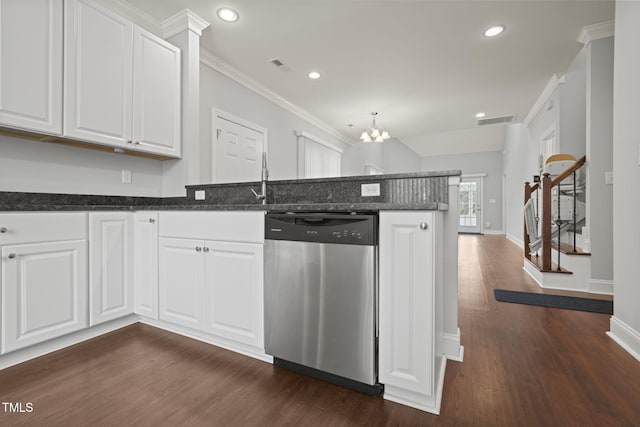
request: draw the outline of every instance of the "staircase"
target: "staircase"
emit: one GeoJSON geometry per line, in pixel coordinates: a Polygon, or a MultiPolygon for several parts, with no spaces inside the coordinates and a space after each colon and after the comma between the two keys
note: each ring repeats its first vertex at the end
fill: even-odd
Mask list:
{"type": "Polygon", "coordinates": [[[549,157],[541,182],[533,185],[525,182],[525,233],[524,270],[543,288],[590,292],[599,292],[590,288],[591,262],[588,246],[582,237],[582,228],[585,222],[584,183],[580,169],[586,162],[586,156],[578,160],[566,155],[558,155],[549,157]],[[560,171],[559,167],[567,168],[560,171]]]}

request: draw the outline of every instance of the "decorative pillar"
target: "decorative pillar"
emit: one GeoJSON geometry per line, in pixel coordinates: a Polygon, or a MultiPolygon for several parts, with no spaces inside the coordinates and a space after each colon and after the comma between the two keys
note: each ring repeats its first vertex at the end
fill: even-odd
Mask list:
{"type": "Polygon", "coordinates": [[[200,78],[199,74],[200,60],[200,38],[203,30],[209,26],[208,22],[204,20],[188,9],[186,9],[162,22],[163,37],[168,41],[181,49],[182,109],[182,158],[177,160],[168,160],[163,162],[163,185],[162,194],[166,197],[185,196],[185,191],[184,185],[201,184],[199,117],[199,86],[200,78]]]}
{"type": "Polygon", "coordinates": [[[444,258],[443,274],[444,286],[444,314],[444,352],[446,357],[451,360],[463,361],[464,349],[460,342],[460,331],[458,325],[458,207],[460,176],[449,176],[448,181],[448,209],[444,216],[443,244],[444,258]]]}

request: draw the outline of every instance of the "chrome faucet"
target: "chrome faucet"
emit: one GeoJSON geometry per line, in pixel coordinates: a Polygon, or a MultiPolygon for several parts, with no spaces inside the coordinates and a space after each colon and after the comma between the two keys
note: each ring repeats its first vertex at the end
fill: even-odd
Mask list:
{"type": "Polygon", "coordinates": [[[269,173],[268,172],[267,165],[266,152],[262,152],[262,160],[261,183],[261,194],[259,194],[252,188],[250,188],[251,192],[253,193],[257,200],[261,200],[263,205],[267,203],[266,197],[267,199],[267,190],[266,186],[268,178],[269,173]]]}

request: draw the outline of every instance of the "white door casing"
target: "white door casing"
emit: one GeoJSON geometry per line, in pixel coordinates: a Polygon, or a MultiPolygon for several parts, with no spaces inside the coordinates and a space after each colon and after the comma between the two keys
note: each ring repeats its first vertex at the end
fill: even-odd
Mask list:
{"type": "Polygon", "coordinates": [[[212,173],[213,181],[217,183],[234,182],[260,181],[262,166],[262,153],[267,151],[267,129],[225,112],[218,110],[213,110],[212,123],[212,173]]]}
{"type": "Polygon", "coordinates": [[[486,174],[471,174],[469,175],[462,175],[459,187],[458,221],[459,227],[459,232],[468,233],[482,233],[483,227],[483,212],[482,207],[483,179],[486,174]]]}

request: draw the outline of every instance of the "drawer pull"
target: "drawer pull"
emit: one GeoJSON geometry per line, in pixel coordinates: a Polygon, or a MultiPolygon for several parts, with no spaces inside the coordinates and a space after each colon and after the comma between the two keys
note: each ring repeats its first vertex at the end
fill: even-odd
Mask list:
{"type": "Polygon", "coordinates": [[[209,252],[210,249],[208,247],[204,247],[203,250],[205,252],[209,252]]]}
{"type": "Polygon", "coordinates": [[[420,225],[420,229],[422,230],[426,230],[428,228],[428,224],[425,222],[421,222],[420,225]]]}
{"type": "Polygon", "coordinates": [[[201,252],[202,251],[202,247],[197,246],[195,249],[197,252],[201,252]]]}
{"type": "Polygon", "coordinates": [[[153,223],[152,224],[156,222],[156,220],[152,218],[150,218],[149,221],[149,223],[153,223]]]}

